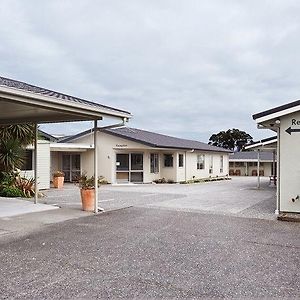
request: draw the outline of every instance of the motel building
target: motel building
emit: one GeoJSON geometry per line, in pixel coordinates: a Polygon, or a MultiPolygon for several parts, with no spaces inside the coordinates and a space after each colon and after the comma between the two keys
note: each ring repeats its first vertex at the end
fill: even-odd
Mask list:
{"type": "Polygon", "coordinates": [[[285,215],[288,213],[300,213],[300,207],[300,139],[300,100],[299,100],[277,107],[256,114],[252,116],[260,129],[268,129],[278,134],[277,136],[272,138],[263,140],[255,144],[248,146],[248,149],[262,151],[276,151],[277,155],[277,197],[276,214],[285,215]]]}
{"type": "MultiPolygon", "coordinates": [[[[272,151],[247,151],[231,153],[229,156],[229,176],[258,176],[271,177],[276,175],[276,156],[275,151],[273,147],[272,151]]],[[[258,142],[254,145],[257,146],[258,142]]],[[[252,148],[254,144],[251,144],[252,148]]]]}
{"type": "MultiPolygon", "coordinates": [[[[229,172],[229,150],[209,145],[201,142],[177,138],[143,130],[123,126],[116,128],[104,129],[98,128],[96,135],[98,142],[98,176],[104,176],[109,183],[116,184],[139,183],[150,183],[156,180],[164,178],[170,182],[181,182],[196,179],[227,176],[229,172]]],[[[41,189],[49,189],[53,172],[60,170],[65,172],[65,182],[74,182],[77,176],[84,172],[93,176],[93,151],[94,135],[93,130],[88,130],[76,135],[59,140],[49,135],[43,136],[44,140],[39,141],[38,150],[39,184],[41,189]]],[[[28,154],[27,165],[22,172],[31,175],[33,153],[29,146],[27,150],[28,154]]]]}
{"type": "MultiPolygon", "coordinates": [[[[156,180],[164,178],[169,181],[174,182],[178,182],[203,178],[224,176],[228,175],[228,161],[229,150],[209,145],[201,142],[183,139],[160,134],[139,129],[122,126],[117,128],[104,129],[98,128],[97,133],[97,138],[99,143],[98,158],[98,174],[105,177],[107,181],[114,184],[127,183],[150,183],[156,180]]],[[[62,170],[66,175],[66,180],[71,182],[75,179],[77,175],[83,172],[90,174],[93,161],[93,156],[90,150],[93,146],[93,132],[88,130],[74,136],[63,139],[54,144],[50,144],[51,160],[51,171],[62,170]]]]}

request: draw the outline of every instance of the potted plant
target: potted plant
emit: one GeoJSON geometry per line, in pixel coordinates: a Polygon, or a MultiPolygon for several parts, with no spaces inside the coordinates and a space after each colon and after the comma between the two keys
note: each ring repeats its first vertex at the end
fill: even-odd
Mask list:
{"type": "MultiPolygon", "coordinates": [[[[85,211],[94,211],[95,199],[95,183],[94,176],[89,177],[84,173],[77,178],[76,183],[79,186],[80,190],[82,205],[82,209],[85,211]]],[[[102,185],[103,177],[99,177],[98,180],[98,187],[101,183],[102,185]]]]}
{"type": "Polygon", "coordinates": [[[64,184],[64,176],[65,176],[64,172],[60,171],[55,171],[53,174],[53,182],[54,188],[62,188],[64,184]]]}

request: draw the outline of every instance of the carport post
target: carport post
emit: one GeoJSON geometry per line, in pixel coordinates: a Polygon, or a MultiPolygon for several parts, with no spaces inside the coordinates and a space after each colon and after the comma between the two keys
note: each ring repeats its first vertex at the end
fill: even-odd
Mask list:
{"type": "Polygon", "coordinates": [[[98,213],[98,157],[97,140],[97,120],[94,120],[94,177],[95,183],[94,181],[95,189],[95,198],[94,209],[94,213],[98,213]]]}
{"type": "Polygon", "coordinates": [[[257,154],[257,187],[259,190],[260,186],[260,171],[259,173],[260,169],[260,149],[258,149],[257,154]]]}
{"type": "Polygon", "coordinates": [[[38,156],[37,152],[38,144],[38,125],[36,122],[34,125],[35,134],[34,143],[34,170],[35,188],[35,194],[34,203],[37,204],[38,200],[38,195],[39,191],[38,186],[38,173],[37,168],[38,170],[37,164],[37,160],[38,156]]]}

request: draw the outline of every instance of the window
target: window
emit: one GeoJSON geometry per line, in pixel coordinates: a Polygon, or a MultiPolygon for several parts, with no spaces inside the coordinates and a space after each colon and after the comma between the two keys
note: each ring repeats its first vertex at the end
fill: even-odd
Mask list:
{"type": "Polygon", "coordinates": [[[21,168],[21,170],[32,170],[33,168],[33,151],[31,150],[25,150],[25,159],[23,164],[21,168]]]}
{"type": "Polygon", "coordinates": [[[213,155],[210,156],[209,170],[209,174],[212,174],[213,172],[213,155]]]}
{"type": "Polygon", "coordinates": [[[116,179],[118,183],[125,182],[143,182],[143,153],[117,153],[116,156],[116,179]]]}
{"type": "Polygon", "coordinates": [[[129,155],[127,154],[117,154],[116,157],[117,163],[116,161],[116,166],[117,170],[129,170],[129,155]]]}
{"type": "Polygon", "coordinates": [[[173,155],[171,154],[164,154],[164,167],[173,167],[173,155]]]}
{"type": "Polygon", "coordinates": [[[131,156],[131,170],[143,170],[143,154],[137,153],[132,153],[131,156]]]}
{"type": "Polygon", "coordinates": [[[234,162],[229,162],[229,166],[232,167],[234,167],[234,162]]]}
{"type": "Polygon", "coordinates": [[[151,153],[150,156],[150,173],[154,173],[155,174],[159,173],[159,155],[156,153],[151,153]]]}
{"type": "Polygon", "coordinates": [[[220,157],[220,173],[223,173],[224,165],[224,158],[222,154],[220,157]]]}
{"type": "Polygon", "coordinates": [[[183,167],[184,165],[184,158],[183,154],[179,154],[178,157],[178,167],[183,167]]]}
{"type": "Polygon", "coordinates": [[[197,167],[198,171],[200,169],[205,169],[205,155],[197,155],[197,167]]]}

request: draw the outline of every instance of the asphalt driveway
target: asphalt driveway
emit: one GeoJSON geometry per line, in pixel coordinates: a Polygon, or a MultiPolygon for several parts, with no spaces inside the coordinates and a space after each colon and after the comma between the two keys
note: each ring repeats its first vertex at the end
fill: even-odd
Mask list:
{"type": "Polygon", "coordinates": [[[214,299],[234,298],[261,299],[299,299],[300,295],[299,287],[300,283],[299,269],[300,261],[300,224],[250,218],[244,218],[179,211],[138,207],[133,207],[94,216],[85,217],[49,226],[40,231],[9,243],[0,242],[0,278],[2,283],[0,287],[0,299],[113,299],[117,298],[130,299],[159,299],[163,298],[214,299]]]}
{"type": "MultiPolygon", "coordinates": [[[[218,182],[195,185],[166,185],[104,186],[99,193],[101,204],[107,212],[44,226],[27,234],[11,239],[0,238],[0,278],[3,283],[0,287],[0,299],[6,299],[153,299],[171,298],[202,299],[234,299],[273,298],[298,299],[300,282],[300,224],[274,221],[275,195],[274,188],[268,187],[268,183],[265,179],[260,190],[255,189],[255,178],[235,178],[231,181],[218,182]]],[[[49,190],[43,201],[56,203],[64,208],[59,211],[74,209],[80,211],[79,191],[72,185],[66,185],[63,190],[49,190]]],[[[24,219],[36,220],[36,214],[19,216],[20,225],[24,219]]]]}

